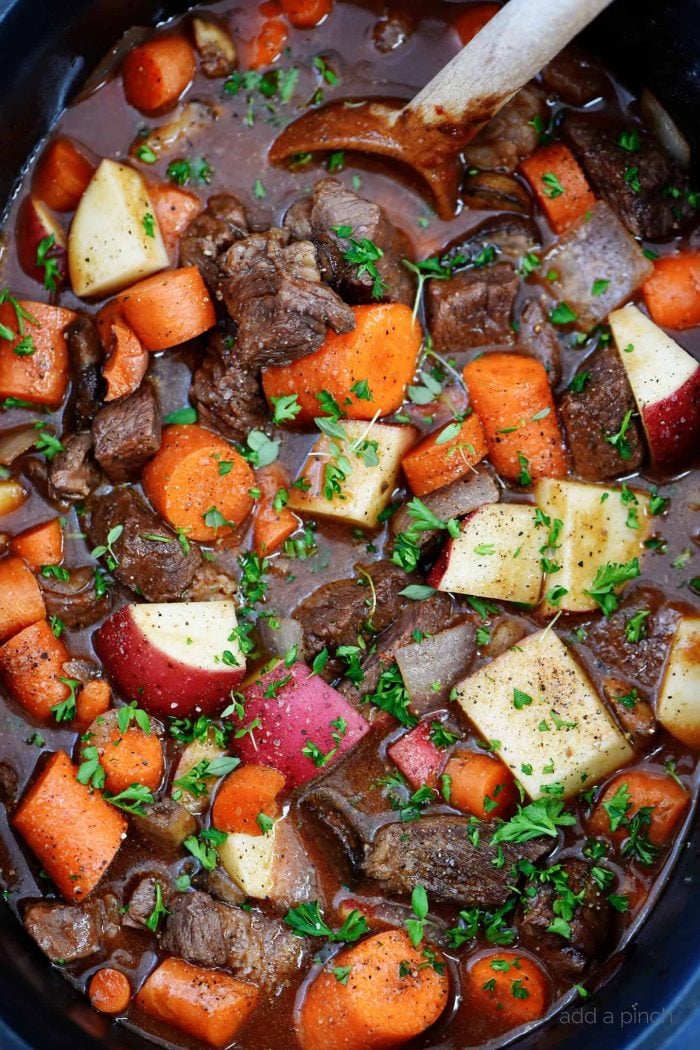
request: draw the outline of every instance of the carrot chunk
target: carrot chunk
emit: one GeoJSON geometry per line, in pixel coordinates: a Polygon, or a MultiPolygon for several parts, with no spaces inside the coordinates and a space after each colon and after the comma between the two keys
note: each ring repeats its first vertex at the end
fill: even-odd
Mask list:
{"type": "Polygon", "coordinates": [[[92,1006],[100,1012],[110,1015],[116,1015],[125,1013],[130,1003],[132,992],[131,985],[125,974],[111,967],[103,967],[91,977],[88,989],[88,993],[92,1006]]]}
{"type": "Polygon", "coordinates": [[[119,295],[117,299],[125,320],[148,351],[164,350],[197,337],[212,327],[216,322],[213,303],[197,267],[191,266],[160,273],[135,284],[119,295]]]}
{"type": "MultiPolygon", "coordinates": [[[[59,519],[55,518],[27,529],[13,537],[10,545],[12,552],[21,557],[34,569],[38,569],[44,565],[59,565],[63,558],[63,533],[59,519]]],[[[0,585],[0,594],[2,589],[0,585]]]]}
{"type": "Polygon", "coordinates": [[[596,200],[583,171],[570,150],[560,142],[539,149],[521,163],[521,169],[555,233],[563,233],[570,229],[576,221],[596,205],[596,200]]]}
{"type": "Polygon", "coordinates": [[[70,696],[70,689],[62,679],[66,677],[63,665],[69,658],[68,650],[61,639],[55,637],[47,620],[39,620],[0,646],[0,675],[12,697],[33,717],[40,720],[52,720],[52,707],[62,703],[70,696]]]}
{"type": "Polygon", "coordinates": [[[700,325],[700,253],[683,252],[677,255],[664,257],[655,261],[653,274],[644,284],[642,288],[645,301],[654,322],[662,327],[681,330],[700,325]]]}
{"type": "Polygon", "coordinates": [[[263,375],[263,388],[268,401],[272,406],[274,397],[296,394],[301,411],[294,420],[296,425],[309,425],[320,413],[318,395],[324,390],[332,394],[348,419],[371,420],[378,411],[382,417],[398,409],[404,399],[406,388],[414,376],[422,338],[421,326],[414,324],[410,307],[400,303],[364,305],[353,307],[356,323],[354,331],[340,335],[329,331],[320,349],[288,365],[270,368],[263,375]]]}
{"type": "Polygon", "coordinates": [[[79,783],[76,778],[77,770],[65,752],[59,751],[53,754],[23,796],[12,822],[65,898],[70,901],[83,900],[98,883],[114,858],[126,834],[127,821],[119,811],[104,801],[100,792],[79,783]]]}
{"type": "Polygon", "coordinates": [[[538,1019],[543,1016],[550,998],[549,981],[544,971],[530,958],[511,951],[497,951],[483,955],[467,966],[463,982],[463,994],[466,1007],[494,1020],[501,1032],[538,1019]]]}
{"type": "Polygon", "coordinates": [[[149,1016],[172,1026],[212,1047],[222,1048],[228,1045],[253,1012],[260,995],[258,989],[219,970],[204,969],[177,958],[169,958],[149,975],[138,994],[136,1003],[149,1016]]]}
{"type": "Polygon", "coordinates": [[[190,539],[204,541],[230,534],[233,528],[243,522],[254,504],[249,490],[256,484],[253,472],[244,458],[221,438],[195,424],[169,426],[164,429],[160,450],[144,469],[142,481],[146,494],[156,510],[175,528],[184,530],[190,539]]]}
{"type": "Polygon", "coordinates": [[[470,3],[456,17],[454,25],[463,46],[469,43],[495,14],[500,10],[501,4],[493,2],[486,2],[482,3],[470,3]]]}
{"type": "Polygon", "coordinates": [[[487,455],[487,447],[482,425],[478,416],[472,412],[461,424],[450,423],[429,435],[407,453],[402,460],[402,466],[412,492],[419,497],[429,493],[471,473],[475,465],[487,455]]]}
{"type": "Polygon", "coordinates": [[[148,352],[125,320],[119,302],[114,300],[105,305],[98,313],[95,320],[107,358],[102,367],[102,373],[107,385],[106,401],[114,400],[134,392],[139,386],[147,371],[149,360],[148,352]]]}
{"type": "Polygon", "coordinates": [[[437,1020],[446,1006],[449,995],[449,980],[446,973],[438,974],[426,961],[420,950],[413,947],[406,933],[398,929],[370,936],[332,959],[333,969],[324,969],[309,987],[299,1015],[298,1032],[303,1050],[327,1050],[330,1046],[349,1050],[369,1050],[399,1046],[419,1035],[437,1020]],[[338,967],[349,968],[347,981],[341,983],[332,971],[338,967]]]}
{"type": "Polygon", "coordinates": [[[85,732],[94,720],[108,711],[111,703],[111,690],[105,679],[94,679],[81,687],[77,694],[76,701],[76,709],[75,728],[81,732],[85,732]]]}
{"type": "Polygon", "coordinates": [[[279,816],[280,808],[276,800],[285,785],[285,777],[278,771],[270,767],[261,765],[243,765],[232,771],[221,784],[217,792],[212,809],[212,825],[222,831],[233,833],[244,833],[255,836],[263,835],[263,831],[256,820],[260,814],[273,819],[279,816]]]}
{"type": "Polygon", "coordinates": [[[74,211],[94,173],[95,165],[85,156],[70,138],[60,137],[50,142],[44,150],[37,164],[33,179],[33,190],[42,201],[55,211],[64,212],[74,211]]]}
{"type": "Polygon", "coordinates": [[[33,319],[19,318],[11,302],[5,302],[0,308],[0,325],[9,332],[15,333],[15,338],[0,338],[0,398],[14,397],[57,408],[65,395],[69,379],[69,360],[64,330],[77,316],[73,311],[40,303],[20,300],[19,308],[33,319]]]}
{"type": "Polygon", "coordinates": [[[158,224],[168,252],[171,256],[176,254],[179,237],[193,220],[203,211],[203,206],[199,198],[193,193],[168,184],[153,184],[148,187],[158,224]]]}
{"type": "Polygon", "coordinates": [[[656,846],[662,846],[669,842],[678,823],[689,802],[689,794],[668,775],[642,770],[631,770],[617,775],[603,793],[588,823],[590,834],[612,837],[618,841],[627,837],[627,830],[616,818],[616,813],[624,811],[624,799],[630,802],[624,813],[625,820],[631,820],[638,811],[648,807],[651,811],[648,832],[649,841],[656,846]],[[609,805],[617,795],[614,807],[609,805]]]}
{"type": "Polygon", "coordinates": [[[261,557],[277,550],[300,526],[300,519],[285,505],[280,507],[276,506],[280,498],[288,489],[288,481],[286,473],[274,462],[266,468],[258,472],[257,481],[261,494],[255,505],[253,535],[253,541],[256,551],[261,557]]]}
{"type": "Polygon", "coordinates": [[[33,574],[21,557],[9,557],[0,561],[0,642],[3,642],[46,617],[46,609],[39,586],[33,574]]]}
{"type": "Polygon", "coordinates": [[[332,11],[333,0],[280,0],[282,10],[294,27],[304,29],[313,28],[322,22],[332,11]]]}
{"type": "Polygon", "coordinates": [[[453,753],[445,766],[444,775],[449,778],[450,804],[456,808],[464,810],[482,819],[492,820],[498,818],[506,819],[514,807],[518,797],[512,774],[502,762],[487,755],[460,749],[453,753]]]}
{"type": "MultiPolygon", "coordinates": [[[[265,18],[254,40],[250,49],[248,65],[253,69],[273,64],[280,56],[287,42],[288,36],[288,30],[283,20],[276,15],[265,18]]],[[[262,4],[261,10],[269,5],[262,4]]]]}
{"type": "Polygon", "coordinates": [[[146,114],[161,112],[173,106],[189,86],[196,72],[196,63],[194,49],[184,37],[173,34],[163,33],[131,49],[122,63],[122,76],[126,98],[130,105],[146,114]]]}
{"type": "Polygon", "coordinates": [[[115,795],[134,784],[140,784],[156,792],[162,780],[164,768],[163,750],[160,739],[155,731],[148,732],[132,722],[122,734],[118,725],[119,712],[115,709],[99,715],[96,721],[90,725],[90,745],[97,749],[100,763],[105,773],[105,788],[115,795]]]}
{"type": "Polygon", "coordinates": [[[482,423],[492,465],[505,477],[516,481],[525,466],[533,480],[543,477],[561,477],[566,475],[566,459],[552,394],[545,368],[538,360],[521,355],[494,351],[472,361],[463,370],[473,407],[482,423]]]}

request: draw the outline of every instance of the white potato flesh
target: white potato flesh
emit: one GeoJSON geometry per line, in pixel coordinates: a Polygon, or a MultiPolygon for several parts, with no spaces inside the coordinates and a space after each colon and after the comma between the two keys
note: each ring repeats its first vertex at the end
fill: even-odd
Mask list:
{"type": "Polygon", "coordinates": [[[699,367],[694,358],[634,305],[630,304],[610,314],[609,322],[640,413],[649,406],[672,397],[689,380],[699,367]]]}
{"type": "Polygon", "coordinates": [[[155,215],[155,210],[145,183],[139,173],[129,166],[106,159],[101,162],[82,196],[71,225],[68,241],[68,258],[71,283],[74,293],[80,297],[105,296],[119,291],[169,266],[169,259],[155,215]]]}
{"type": "MultiPolygon", "coordinates": [[[[546,590],[561,585],[567,592],[555,607],[544,605],[543,612],[566,611],[581,612],[597,609],[597,603],[585,592],[592,589],[597,570],[607,563],[625,563],[636,557],[641,558],[652,525],[648,498],[643,492],[554,479],[542,479],[535,484],[535,497],[539,507],[553,524],[557,519],[563,523],[557,541],[559,546],[548,554],[549,558],[561,566],[560,570],[547,576],[546,590]]],[[[546,538],[548,529],[542,525],[538,531],[546,538]]]]}
{"type": "Polygon", "coordinates": [[[683,617],[678,621],[660,689],[657,704],[657,716],[662,725],[674,736],[695,749],[700,749],[700,617],[683,617]]]}
{"type": "Polygon", "coordinates": [[[378,516],[388,505],[396,486],[402,458],[416,441],[415,428],[374,423],[370,425],[362,421],[349,421],[341,424],[346,434],[346,440],[332,439],[322,434],[311,450],[301,475],[311,484],[307,492],[292,487],[288,505],[293,510],[334,519],[362,527],[373,528],[379,524],[378,516]],[[338,454],[330,445],[336,446],[351,468],[345,479],[340,482],[341,491],[328,500],[324,494],[327,465],[338,463],[338,454]],[[361,447],[364,441],[377,443],[376,451],[377,465],[367,465],[357,449],[361,447]]]}
{"type": "Polygon", "coordinates": [[[544,540],[535,523],[535,509],[531,505],[511,504],[487,504],[468,517],[463,524],[459,536],[448,542],[446,567],[442,578],[431,577],[439,590],[530,604],[539,601],[542,580],[540,548],[544,540]]]}
{"type": "Polygon", "coordinates": [[[457,686],[457,699],[466,715],[485,739],[499,741],[496,753],[509,767],[532,800],[547,795],[547,787],[554,785],[557,797],[569,798],[588,788],[631,760],[635,753],[612,719],[585,672],[554,631],[548,629],[529,636],[457,686]]]}
{"type": "Polygon", "coordinates": [[[218,776],[204,778],[203,782],[208,790],[200,796],[195,796],[184,788],[178,786],[175,782],[183,778],[196,766],[205,760],[209,762],[227,755],[227,752],[216,744],[211,731],[205,740],[194,740],[186,746],[181,755],[174,773],[171,794],[181,792],[176,800],[193,814],[199,814],[209,808],[211,791],[218,781],[218,776]]]}
{"type": "Polygon", "coordinates": [[[169,658],[190,668],[205,671],[220,672],[228,668],[245,668],[245,659],[235,635],[231,637],[237,626],[236,608],[232,600],[205,602],[144,603],[132,606],[131,613],[133,621],[153,646],[169,658]],[[225,651],[228,655],[224,664],[221,657],[225,651]]]}
{"type": "Polygon", "coordinates": [[[229,833],[225,841],[218,848],[221,863],[227,873],[248,897],[259,899],[269,898],[273,888],[273,872],[277,824],[266,834],[255,836],[244,833],[229,833]]]}

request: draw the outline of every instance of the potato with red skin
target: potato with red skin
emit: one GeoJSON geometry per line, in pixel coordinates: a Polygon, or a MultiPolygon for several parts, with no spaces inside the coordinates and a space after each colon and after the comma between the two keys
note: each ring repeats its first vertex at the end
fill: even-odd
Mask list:
{"type": "Polygon", "coordinates": [[[234,603],[230,601],[127,605],[108,618],[95,635],[95,649],[106,670],[127,698],[152,715],[185,717],[217,714],[227,705],[231,689],[237,689],[245,673],[245,659],[233,634],[237,626],[234,603]]]}
{"type": "Polygon", "coordinates": [[[50,290],[54,290],[65,284],[68,269],[66,240],[62,227],[51,214],[46,206],[35,194],[24,197],[18,211],[15,230],[17,254],[21,267],[26,274],[50,290]],[[41,243],[51,236],[55,239],[45,252],[45,258],[56,263],[50,269],[37,263],[37,255],[41,243]]]}
{"type": "Polygon", "coordinates": [[[431,718],[421,722],[389,747],[387,753],[413,787],[417,788],[425,784],[435,786],[438,771],[443,762],[444,756],[431,740],[431,718]]]}

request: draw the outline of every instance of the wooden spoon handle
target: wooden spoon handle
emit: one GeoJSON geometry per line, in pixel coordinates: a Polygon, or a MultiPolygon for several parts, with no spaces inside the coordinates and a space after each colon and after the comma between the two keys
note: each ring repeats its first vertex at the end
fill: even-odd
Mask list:
{"type": "Polygon", "coordinates": [[[606,7],[612,0],[510,0],[437,76],[432,79],[405,108],[403,112],[413,115],[426,125],[481,123],[493,116],[507,101],[606,7]]]}

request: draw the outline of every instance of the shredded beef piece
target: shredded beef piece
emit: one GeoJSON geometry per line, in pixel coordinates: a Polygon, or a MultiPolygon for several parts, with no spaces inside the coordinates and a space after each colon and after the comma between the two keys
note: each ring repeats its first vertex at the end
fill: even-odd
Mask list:
{"type": "Polygon", "coordinates": [[[469,822],[466,817],[442,816],[425,816],[415,821],[389,824],[380,829],[367,853],[363,866],[365,874],[378,882],[383,892],[409,895],[418,882],[425,887],[430,900],[457,903],[464,907],[494,908],[502,906],[508,900],[514,880],[513,865],[522,858],[534,862],[551,850],[552,842],[541,838],[520,844],[504,843],[497,847],[490,846],[485,826],[477,846],[473,845],[469,835],[469,822]],[[499,849],[505,859],[503,866],[495,867],[493,863],[499,856],[499,849]]]}
{"type": "Polygon", "coordinates": [[[616,352],[610,348],[600,347],[586,361],[578,373],[589,373],[581,392],[569,390],[562,397],[559,409],[576,473],[588,480],[604,480],[635,472],[643,461],[644,449],[641,425],[633,415],[625,434],[625,445],[612,445],[608,439],[619,433],[623,421],[628,411],[636,411],[634,400],[624,368],[616,352]]]}
{"type": "Polygon", "coordinates": [[[429,281],[427,289],[427,306],[430,329],[435,349],[441,353],[447,354],[490,344],[511,344],[514,337],[511,325],[511,317],[519,283],[518,276],[508,263],[500,263],[486,268],[463,271],[448,279],[429,281]]]}
{"type": "Polygon", "coordinates": [[[96,328],[92,320],[86,316],[80,314],[68,327],[65,332],[69,355],[73,369],[71,396],[66,410],[65,421],[73,431],[88,430],[104,398],[106,385],[102,377],[101,368],[103,353],[101,342],[96,328]]]}
{"type": "Polygon", "coordinates": [[[334,291],[321,281],[314,246],[308,241],[289,242],[288,231],[273,228],[263,233],[254,233],[232,245],[219,259],[222,276],[219,294],[237,327],[235,353],[245,368],[287,364],[318,349],[321,345],[329,327],[340,333],[351,331],[355,324],[354,314],[334,291]]]}
{"type": "Polygon", "coordinates": [[[171,601],[179,599],[189,586],[202,559],[199,549],[193,545],[186,555],[176,535],[159,517],[149,510],[139,496],[128,488],[118,488],[107,494],[95,497],[92,502],[88,534],[93,546],[106,545],[109,531],[118,524],[124,526],[121,535],[112,545],[117,562],[114,574],[119,581],[150,602],[171,601]],[[168,540],[155,540],[143,538],[147,534],[164,535],[168,540]]]}
{"type": "Polygon", "coordinates": [[[73,629],[83,629],[104,618],[110,612],[112,601],[111,591],[107,592],[98,598],[96,593],[94,570],[87,566],[69,570],[69,579],[63,580],[53,576],[38,578],[48,615],[59,617],[66,627],[73,629]]]}
{"type": "Polygon", "coordinates": [[[135,392],[123,398],[109,402],[96,414],[92,427],[95,458],[111,481],[118,483],[138,475],[146,462],[156,454],[161,445],[161,408],[154,386],[149,382],[144,382],[135,392]]]}
{"type": "Polygon", "coordinates": [[[234,441],[244,442],[247,435],[252,429],[265,429],[269,424],[269,411],[262,390],[259,367],[243,365],[234,343],[233,328],[218,329],[210,337],[207,349],[201,363],[194,373],[191,391],[192,399],[199,412],[200,422],[234,441]]]}
{"type": "Polygon", "coordinates": [[[309,239],[316,247],[321,278],[351,302],[367,303],[380,299],[411,304],[414,296],[414,281],[401,259],[411,257],[411,248],[407,236],[391,224],[382,206],[360,197],[336,179],[326,178],[315,184],[312,199],[297,202],[287,214],[285,225],[297,239],[309,239]],[[383,283],[383,292],[378,296],[373,294],[374,277],[344,257],[350,248],[350,240],[361,242],[367,239],[384,254],[374,263],[383,283]],[[337,229],[351,231],[345,235],[337,229]]]}
{"type": "Polygon", "coordinates": [[[233,194],[224,193],[210,197],[205,211],[192,222],[180,238],[179,245],[179,259],[182,266],[193,265],[198,267],[205,282],[211,291],[215,290],[219,275],[218,256],[225,251],[236,241],[246,236],[249,232],[247,219],[243,205],[233,194]]]}
{"type": "Polygon", "coordinates": [[[101,477],[92,457],[92,436],[89,431],[62,437],[63,451],[58,454],[48,466],[48,484],[50,497],[59,502],[79,501],[84,499],[100,484],[101,477]]]}

